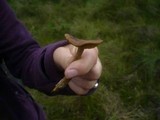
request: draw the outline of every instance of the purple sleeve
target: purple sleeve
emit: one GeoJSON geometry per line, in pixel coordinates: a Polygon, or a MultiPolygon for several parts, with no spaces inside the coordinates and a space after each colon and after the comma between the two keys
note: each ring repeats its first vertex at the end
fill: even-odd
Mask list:
{"type": "Polygon", "coordinates": [[[8,3],[4,0],[0,0],[0,59],[4,59],[5,62],[8,68],[13,75],[18,78],[22,79],[24,84],[32,88],[34,88],[46,93],[49,94],[51,90],[58,81],[63,77],[63,73],[57,70],[56,65],[55,66],[53,59],[53,53],[56,48],[67,44],[66,41],[62,41],[52,44],[49,45],[43,48],[42,48],[38,45],[36,41],[34,41],[32,37],[28,31],[26,29],[17,19],[15,15],[7,4],[8,3]]]}

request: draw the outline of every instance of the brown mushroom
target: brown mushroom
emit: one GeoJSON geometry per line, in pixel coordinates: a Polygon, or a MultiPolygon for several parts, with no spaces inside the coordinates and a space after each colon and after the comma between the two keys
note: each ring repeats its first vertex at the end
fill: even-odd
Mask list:
{"type": "MultiPolygon", "coordinates": [[[[69,44],[71,44],[78,48],[76,55],[73,61],[77,60],[78,58],[79,60],[84,50],[85,49],[89,49],[93,48],[97,46],[103,42],[102,40],[84,40],[76,38],[69,34],[65,34],[65,37],[69,44]]],[[[56,84],[55,88],[51,91],[52,93],[58,91],[58,90],[63,88],[67,85],[70,80],[71,79],[68,79],[64,77],[65,78],[63,78],[56,84]]]]}

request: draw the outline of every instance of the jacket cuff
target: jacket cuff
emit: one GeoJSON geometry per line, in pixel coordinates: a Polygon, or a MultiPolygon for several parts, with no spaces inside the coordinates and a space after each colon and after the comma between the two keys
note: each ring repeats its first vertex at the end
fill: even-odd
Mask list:
{"type": "Polygon", "coordinates": [[[54,61],[53,56],[54,51],[59,47],[63,46],[68,44],[67,41],[63,40],[64,41],[60,41],[53,44],[51,44],[43,48],[43,52],[45,52],[45,53],[41,62],[41,69],[43,70],[43,74],[46,76],[47,80],[43,85],[39,86],[39,91],[41,91],[48,95],[50,95],[50,93],[55,86],[58,81],[64,76],[64,72],[59,70],[57,66],[54,61]]]}

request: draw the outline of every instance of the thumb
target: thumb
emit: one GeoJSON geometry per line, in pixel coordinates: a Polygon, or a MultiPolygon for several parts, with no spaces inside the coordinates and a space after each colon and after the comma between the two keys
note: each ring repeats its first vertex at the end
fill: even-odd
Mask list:
{"type": "Polygon", "coordinates": [[[97,61],[97,54],[94,53],[96,53],[94,49],[90,50],[85,50],[81,57],[82,58],[75,61],[71,62],[65,70],[65,74],[66,78],[69,78],[67,79],[71,78],[84,75],[88,73],[93,67],[96,63],[97,61]]]}
{"type": "Polygon", "coordinates": [[[75,77],[79,74],[78,71],[79,70],[73,69],[66,69],[65,73],[65,77],[68,79],[75,77]]]}

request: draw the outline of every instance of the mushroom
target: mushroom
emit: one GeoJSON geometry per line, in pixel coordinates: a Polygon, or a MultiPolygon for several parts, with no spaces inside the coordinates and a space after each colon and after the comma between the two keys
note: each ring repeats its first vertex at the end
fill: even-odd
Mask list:
{"type": "MultiPolygon", "coordinates": [[[[69,34],[65,34],[65,37],[69,44],[71,44],[78,48],[76,55],[73,61],[80,59],[82,54],[84,50],[85,49],[89,49],[93,48],[97,46],[103,42],[102,40],[84,40],[76,38],[69,34]]],[[[67,85],[70,80],[71,79],[68,79],[65,77],[63,78],[57,83],[55,87],[51,92],[52,93],[58,91],[58,90],[63,88],[67,85]]]]}

